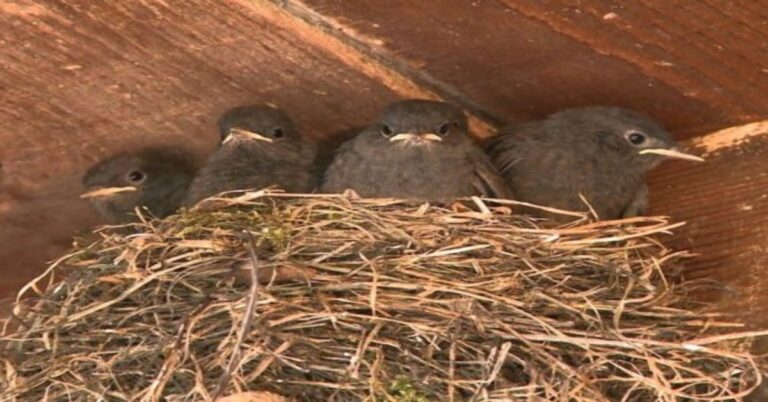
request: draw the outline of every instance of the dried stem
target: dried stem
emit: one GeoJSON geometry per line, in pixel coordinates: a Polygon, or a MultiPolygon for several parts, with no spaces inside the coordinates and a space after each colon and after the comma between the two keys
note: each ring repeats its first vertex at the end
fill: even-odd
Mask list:
{"type": "Polygon", "coordinates": [[[45,273],[25,286],[14,306],[14,315],[2,323],[0,366],[0,400],[142,400],[201,401],[238,391],[271,391],[302,400],[374,401],[480,400],[657,401],[723,401],[739,399],[760,382],[754,357],[743,351],[743,345],[766,331],[745,331],[725,317],[700,311],[700,305],[687,300],[688,286],[666,276],[689,255],[666,248],[662,239],[680,225],[660,216],[593,223],[581,214],[562,212],[579,220],[557,227],[509,212],[521,203],[475,198],[448,207],[389,199],[365,199],[259,191],[219,196],[164,220],[145,219],[133,226],[100,229],[101,239],[56,261],[45,273]]]}

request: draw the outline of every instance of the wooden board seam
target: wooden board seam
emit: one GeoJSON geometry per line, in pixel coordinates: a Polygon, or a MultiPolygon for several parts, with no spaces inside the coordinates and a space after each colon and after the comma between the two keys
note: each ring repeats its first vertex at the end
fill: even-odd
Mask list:
{"type": "Polygon", "coordinates": [[[412,67],[395,57],[389,57],[378,52],[368,43],[349,34],[345,27],[317,12],[301,1],[287,0],[241,0],[254,11],[270,21],[294,32],[299,40],[321,49],[335,56],[344,63],[383,84],[402,96],[412,98],[442,99],[456,104],[467,110],[471,131],[480,137],[487,137],[495,134],[497,126],[503,121],[454,87],[431,76],[424,72],[412,67]]]}

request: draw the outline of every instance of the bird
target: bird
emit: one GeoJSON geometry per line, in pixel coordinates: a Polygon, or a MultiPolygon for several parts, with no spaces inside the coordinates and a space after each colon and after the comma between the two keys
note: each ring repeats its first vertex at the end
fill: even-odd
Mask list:
{"type": "Polygon", "coordinates": [[[463,197],[476,195],[503,198],[510,198],[508,188],[483,150],[469,135],[467,118],[461,110],[449,103],[419,99],[408,99],[389,104],[381,113],[376,122],[339,147],[324,176],[320,191],[326,193],[338,193],[351,190],[363,197],[389,197],[444,202],[463,197]]]}
{"type": "MultiPolygon", "coordinates": [[[[673,158],[695,161],[704,161],[700,157],[682,152],[671,134],[658,123],[646,115],[625,108],[605,106],[591,106],[566,109],[550,115],[542,120],[506,126],[487,144],[487,151],[518,201],[571,211],[594,212],[598,219],[619,219],[645,215],[648,207],[648,189],[645,183],[645,174],[666,159],[673,158]]],[[[549,213],[541,209],[523,208],[524,212],[562,222],[572,219],[565,215],[549,213]]]]}
{"type": "Polygon", "coordinates": [[[316,163],[317,171],[322,174],[327,171],[328,168],[333,161],[338,150],[341,146],[367,128],[367,126],[354,125],[356,126],[348,127],[330,132],[325,136],[321,138],[317,141],[317,150],[316,163]]]}
{"type": "Polygon", "coordinates": [[[186,190],[192,179],[196,170],[194,160],[189,153],[168,147],[147,147],[133,152],[121,153],[105,159],[93,165],[83,176],[82,183],[86,190],[80,198],[88,199],[98,212],[110,224],[120,224],[138,221],[135,211],[137,207],[146,207],[154,216],[165,217],[175,212],[181,204],[186,190]]]}
{"type": "Polygon", "coordinates": [[[225,112],[219,120],[220,146],[209,158],[205,165],[196,176],[191,184],[184,202],[185,206],[192,206],[203,199],[226,191],[250,189],[259,189],[276,186],[283,190],[294,193],[308,193],[314,191],[318,185],[320,173],[317,171],[315,158],[316,148],[313,143],[302,138],[287,115],[279,109],[268,105],[249,105],[236,107],[225,112]]]}

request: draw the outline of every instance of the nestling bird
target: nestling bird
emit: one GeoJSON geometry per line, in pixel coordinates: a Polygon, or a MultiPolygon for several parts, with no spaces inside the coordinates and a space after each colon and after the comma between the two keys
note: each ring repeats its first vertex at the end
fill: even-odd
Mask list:
{"type": "Polygon", "coordinates": [[[212,154],[207,163],[200,171],[191,184],[185,201],[185,205],[192,205],[205,198],[226,191],[245,189],[260,189],[275,185],[288,192],[308,193],[316,189],[319,179],[319,175],[315,168],[315,148],[313,144],[303,139],[296,130],[291,120],[279,109],[261,105],[237,107],[226,112],[218,122],[222,140],[220,147],[212,154]]]}
{"type": "Polygon", "coordinates": [[[89,199],[103,218],[113,224],[127,223],[136,220],[134,208],[144,206],[157,217],[163,217],[171,214],[180,206],[186,190],[194,175],[195,167],[190,156],[169,148],[156,147],[143,149],[136,152],[116,155],[94,165],[85,173],[82,182],[87,191],[80,197],[89,199]]]}
{"type": "MultiPolygon", "coordinates": [[[[504,128],[488,145],[493,160],[518,200],[545,206],[574,211],[585,211],[589,209],[580,196],[584,197],[600,219],[614,219],[643,215],[647,209],[647,188],[644,175],[667,157],[703,162],[702,158],[679,151],[671,134],[650,118],[633,111],[616,107],[584,107],[565,110],[551,115],[543,120],[504,128]]],[[[554,217],[539,210],[529,210],[534,215],[554,217]]],[[[558,216],[556,220],[561,221],[566,217],[558,216]]]]}
{"type": "Polygon", "coordinates": [[[336,193],[351,189],[364,197],[386,197],[409,198],[430,201],[449,201],[463,196],[480,195],[509,198],[508,189],[490,160],[469,136],[467,118],[459,109],[447,103],[424,100],[405,100],[390,104],[382,113],[377,122],[340,147],[325,174],[322,191],[336,193]]]}

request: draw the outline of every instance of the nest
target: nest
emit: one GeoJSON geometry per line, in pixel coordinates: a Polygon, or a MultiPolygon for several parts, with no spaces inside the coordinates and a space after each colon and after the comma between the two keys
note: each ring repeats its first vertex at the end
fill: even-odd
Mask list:
{"type": "Polygon", "coordinates": [[[215,198],[163,220],[145,220],[133,226],[100,229],[100,239],[65,256],[22,290],[12,318],[4,321],[0,381],[4,398],[22,400],[145,400],[198,401],[249,389],[272,391],[298,400],[379,401],[543,400],[560,401],[717,401],[739,399],[760,383],[753,357],[734,346],[734,341],[749,338],[738,326],[687,301],[686,288],[669,282],[668,273],[685,254],[668,250],[658,239],[677,226],[660,217],[594,223],[584,219],[556,228],[547,228],[537,221],[512,213],[514,202],[473,198],[451,206],[419,205],[396,200],[357,200],[339,196],[304,196],[258,192],[231,198],[215,198]]]}

